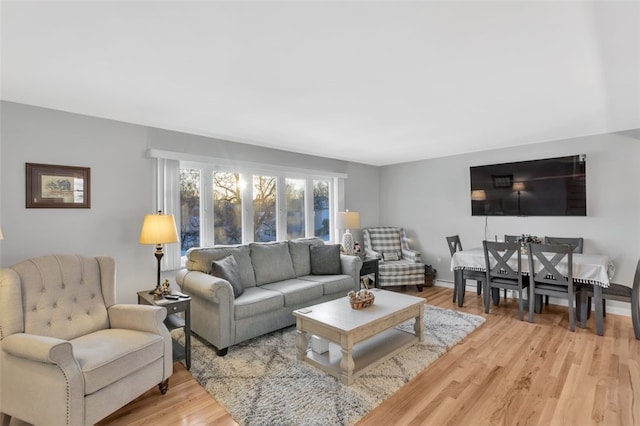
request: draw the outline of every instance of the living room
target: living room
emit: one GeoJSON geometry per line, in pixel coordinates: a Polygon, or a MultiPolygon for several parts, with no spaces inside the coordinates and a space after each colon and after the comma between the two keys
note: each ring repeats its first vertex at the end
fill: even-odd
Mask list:
{"type": "MultiPolygon", "coordinates": [[[[129,119],[117,115],[118,105],[102,116],[94,112],[102,97],[109,98],[109,88],[100,86],[107,77],[96,74],[84,75],[79,68],[71,80],[89,80],[96,91],[89,93],[59,81],[19,79],[17,73],[27,73],[30,59],[42,58],[42,51],[20,58],[10,45],[30,29],[17,30],[35,10],[3,1],[2,32],[3,56],[0,150],[0,225],[4,238],[0,244],[0,265],[4,268],[28,258],[55,253],[76,253],[114,256],[117,264],[117,302],[136,303],[136,292],[155,286],[156,261],[151,247],[137,243],[144,216],[157,208],[156,160],[147,155],[152,150],[284,168],[313,170],[343,176],[336,210],[348,209],[360,212],[361,227],[384,225],[404,227],[413,247],[422,253],[423,261],[437,268],[437,286],[452,288],[453,277],[445,236],[459,234],[465,247],[481,246],[482,240],[512,234],[583,236],[586,252],[607,254],[615,267],[614,282],[631,283],[638,258],[640,191],[632,187],[640,180],[640,74],[638,4],[634,2],[575,2],[547,12],[552,16],[563,16],[570,35],[554,53],[575,45],[587,50],[594,69],[582,75],[578,61],[562,72],[562,81],[551,84],[554,65],[529,63],[500,74],[503,80],[525,68],[544,67],[545,77],[537,81],[530,72],[502,87],[506,94],[492,93],[499,100],[461,96],[445,103],[446,90],[455,90],[455,83],[444,84],[442,93],[425,91],[423,96],[435,104],[408,117],[421,122],[441,105],[451,116],[444,123],[463,140],[478,140],[479,146],[462,146],[445,151],[453,145],[443,132],[424,135],[403,148],[391,141],[349,146],[335,149],[314,137],[306,139],[310,145],[294,149],[278,145],[278,140],[239,137],[214,129],[206,133],[188,124],[170,126],[158,119],[164,111],[146,110],[129,119]],[[488,217],[470,216],[469,166],[539,159],[585,153],[587,165],[587,217],[488,217]],[[25,162],[90,167],[91,171],[91,209],[25,209],[25,162]],[[495,131],[502,126],[511,129],[518,120],[524,121],[521,134],[495,131]],[[527,101],[516,105],[508,95],[517,90],[527,101]],[[44,97],[49,91],[64,93],[57,101],[44,97]],[[366,157],[368,151],[388,151],[376,159],[366,157]],[[545,85],[555,88],[570,85],[571,91],[551,92],[545,85]],[[31,90],[21,92],[20,84],[32,84],[31,90]],[[595,38],[581,46],[582,35],[595,38]],[[522,109],[522,114],[506,115],[506,111],[522,109]],[[591,98],[578,95],[592,88],[591,98]],[[534,109],[548,111],[527,116],[534,109]],[[487,121],[483,126],[475,115],[487,121]],[[591,100],[590,108],[580,108],[591,100]],[[576,12],[580,18],[567,18],[576,12]]],[[[175,92],[194,90],[185,81],[169,89],[166,81],[151,80],[149,87],[159,93],[155,100],[158,110],[163,110],[162,100],[180,109],[175,92]]],[[[42,24],[46,15],[71,8],[49,1],[32,25],[42,24]]],[[[503,10],[505,18],[533,12],[547,15],[528,2],[522,11],[503,10]]],[[[628,305],[611,303],[609,313],[628,315],[628,305]]],[[[468,64],[469,75],[453,69],[453,74],[464,80],[479,70],[468,64]]],[[[237,108],[231,97],[220,100],[232,112],[237,108]]],[[[550,18],[546,23],[559,35],[562,26],[550,18]]],[[[64,67],[51,58],[37,66],[64,67]]],[[[173,280],[176,271],[166,271],[162,277],[173,280]]],[[[402,130],[397,130],[388,137],[401,139],[402,130]]],[[[361,119],[356,128],[375,124],[361,119]]],[[[45,39],[55,24],[41,32],[45,39]]],[[[395,107],[399,102],[391,98],[384,100],[395,107]]],[[[486,96],[486,92],[478,90],[471,94],[486,96]]],[[[313,125],[321,128],[326,125],[320,120],[313,125]]],[[[489,20],[490,11],[479,16],[489,20]]],[[[473,12],[482,11],[482,1],[473,12]]],[[[354,233],[362,245],[360,231],[354,233]]],[[[384,82],[392,87],[398,80],[384,82]]]]}

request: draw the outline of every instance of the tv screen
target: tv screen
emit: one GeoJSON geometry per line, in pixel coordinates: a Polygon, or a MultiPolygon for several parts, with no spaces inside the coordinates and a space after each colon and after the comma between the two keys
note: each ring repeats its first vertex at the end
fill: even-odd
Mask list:
{"type": "Polygon", "coordinates": [[[472,216],[586,216],[586,156],[581,154],[572,156],[470,167],[471,193],[472,216]]]}

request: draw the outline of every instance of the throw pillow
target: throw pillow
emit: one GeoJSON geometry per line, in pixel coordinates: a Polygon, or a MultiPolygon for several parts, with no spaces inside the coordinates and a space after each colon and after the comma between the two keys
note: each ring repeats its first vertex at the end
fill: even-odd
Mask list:
{"type": "Polygon", "coordinates": [[[322,246],[310,246],[311,274],[314,275],[334,275],[341,274],[340,245],[324,245],[322,246]]]}
{"type": "Polygon", "coordinates": [[[211,275],[221,278],[227,281],[231,284],[235,299],[243,293],[244,289],[241,284],[240,270],[234,256],[231,254],[219,260],[212,260],[211,275]]]}
{"type": "Polygon", "coordinates": [[[390,251],[386,252],[383,252],[382,255],[384,261],[396,261],[400,259],[399,255],[397,251],[390,251]]]}

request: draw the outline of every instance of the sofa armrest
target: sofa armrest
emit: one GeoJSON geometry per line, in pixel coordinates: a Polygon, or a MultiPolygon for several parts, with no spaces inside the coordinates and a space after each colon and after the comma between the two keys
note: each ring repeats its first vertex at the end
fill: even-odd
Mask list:
{"type": "Polygon", "coordinates": [[[354,290],[357,291],[360,289],[360,270],[362,266],[362,259],[358,256],[340,254],[340,258],[341,262],[342,273],[350,275],[354,280],[354,290]]]}
{"type": "Polygon", "coordinates": [[[51,337],[27,334],[23,333],[16,333],[5,338],[2,342],[2,347],[3,351],[16,357],[38,362],[52,364],[61,364],[74,360],[72,346],[69,341],[51,337]]]}
{"type": "Polygon", "coordinates": [[[235,343],[235,300],[231,284],[227,281],[218,277],[210,275],[200,271],[181,270],[176,276],[177,282],[183,292],[192,297],[191,322],[192,330],[220,350],[224,349],[235,343]]]}
{"type": "Polygon", "coordinates": [[[417,251],[409,249],[403,249],[402,253],[402,257],[405,259],[413,261],[417,263],[421,263],[421,253],[417,251]]]}
{"type": "Polygon", "coordinates": [[[177,277],[177,281],[182,291],[192,296],[195,296],[206,300],[209,302],[218,304],[223,303],[233,303],[234,298],[232,286],[229,282],[221,278],[198,271],[180,271],[177,277]]]}

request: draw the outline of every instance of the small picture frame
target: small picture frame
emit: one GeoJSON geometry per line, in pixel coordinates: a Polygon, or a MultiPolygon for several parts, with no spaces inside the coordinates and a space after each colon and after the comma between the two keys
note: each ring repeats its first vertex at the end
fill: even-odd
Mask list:
{"type": "Polygon", "coordinates": [[[492,177],[494,188],[512,188],[513,184],[513,175],[511,174],[509,175],[492,175],[492,177]]]}
{"type": "Polygon", "coordinates": [[[26,208],[90,208],[90,168],[47,164],[26,163],[26,208]]]}

